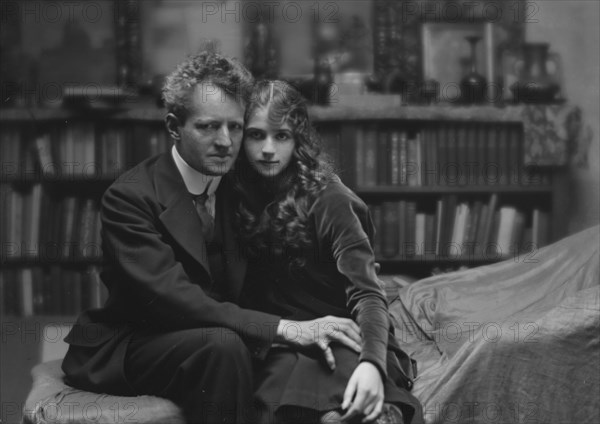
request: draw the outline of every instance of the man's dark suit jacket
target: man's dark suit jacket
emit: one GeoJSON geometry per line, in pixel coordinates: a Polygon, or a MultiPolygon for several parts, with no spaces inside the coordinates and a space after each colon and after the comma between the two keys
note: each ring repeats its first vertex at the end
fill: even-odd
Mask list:
{"type": "Polygon", "coordinates": [[[235,201],[230,177],[224,176],[216,193],[215,229],[221,229],[225,277],[220,282],[212,278],[208,263],[207,247],[203,238],[201,224],[192,200],[169,152],[146,160],[120,177],[104,194],[101,207],[103,252],[105,263],[101,277],[109,292],[109,299],[104,307],[83,313],[65,340],[71,345],[62,366],[69,382],[83,389],[101,390],[117,394],[127,394],[132,392],[124,378],[123,367],[127,345],[132,334],[138,331],[170,331],[201,327],[222,327],[233,330],[241,335],[253,355],[262,359],[271,345],[279,320],[278,316],[240,308],[237,304],[242,287],[246,265],[236,242],[233,224],[235,201]]]}

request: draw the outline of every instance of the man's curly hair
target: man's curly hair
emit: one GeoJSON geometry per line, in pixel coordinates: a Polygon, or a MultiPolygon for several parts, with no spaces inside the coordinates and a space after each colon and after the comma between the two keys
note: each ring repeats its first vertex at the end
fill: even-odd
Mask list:
{"type": "Polygon", "coordinates": [[[276,125],[286,123],[291,127],[295,143],[291,162],[281,175],[276,177],[277,183],[266,190],[274,190],[274,200],[266,205],[256,204],[256,197],[260,198],[261,182],[266,182],[251,167],[243,149],[241,149],[235,171],[236,185],[240,196],[237,217],[241,240],[247,253],[251,255],[258,254],[263,248],[271,249],[273,254],[288,255],[292,265],[301,266],[306,262],[303,253],[312,243],[308,219],[308,212],[314,201],[330,180],[331,174],[324,155],[321,151],[320,140],[310,123],[305,99],[290,85],[281,81],[261,81],[256,84],[246,111],[245,119],[247,123],[257,109],[268,108],[268,119],[276,125]]]}
{"type": "Polygon", "coordinates": [[[195,86],[201,83],[209,83],[219,88],[242,104],[246,104],[254,80],[250,72],[237,60],[213,52],[205,51],[189,57],[176,68],[166,79],[162,92],[163,99],[168,112],[173,114],[183,121],[187,118],[190,98],[195,86]]]}

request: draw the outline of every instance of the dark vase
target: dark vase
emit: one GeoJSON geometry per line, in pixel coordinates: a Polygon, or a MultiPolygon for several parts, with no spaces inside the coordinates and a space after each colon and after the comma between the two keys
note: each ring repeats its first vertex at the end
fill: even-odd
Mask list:
{"type": "Polygon", "coordinates": [[[464,38],[470,43],[470,70],[461,81],[461,99],[463,103],[470,104],[483,102],[485,95],[487,83],[486,79],[482,75],[477,72],[476,51],[477,43],[481,40],[481,36],[468,36],[464,38]]]}
{"type": "Polygon", "coordinates": [[[313,94],[312,99],[315,104],[324,105],[328,105],[330,102],[330,92],[333,81],[333,76],[330,64],[325,58],[317,58],[315,61],[315,66],[313,86],[313,94]]]}
{"type": "Polygon", "coordinates": [[[260,23],[254,26],[251,37],[246,47],[246,64],[256,79],[276,79],[277,77],[279,63],[278,51],[278,47],[274,40],[272,27],[264,23],[260,23]]]}

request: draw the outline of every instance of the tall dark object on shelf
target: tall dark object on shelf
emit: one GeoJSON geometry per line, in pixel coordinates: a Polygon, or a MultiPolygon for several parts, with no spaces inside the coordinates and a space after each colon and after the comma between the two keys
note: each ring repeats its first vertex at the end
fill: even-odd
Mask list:
{"type": "Polygon", "coordinates": [[[421,53],[419,26],[419,15],[403,15],[405,0],[398,1],[382,0],[376,0],[373,4],[373,38],[374,72],[367,82],[368,87],[373,90],[388,93],[402,93],[407,101],[415,101],[418,96],[418,90],[422,77],[422,73],[420,57],[421,53]]]}
{"type": "Polygon", "coordinates": [[[245,48],[245,63],[248,68],[257,79],[277,79],[279,68],[279,49],[274,40],[272,25],[264,22],[259,22],[251,28],[250,38],[245,48]]]}
{"type": "Polygon", "coordinates": [[[114,12],[116,28],[117,60],[117,85],[124,87],[135,87],[139,85],[141,81],[142,69],[141,46],[141,2],[138,0],[114,0],[114,12]]]}
{"type": "Polygon", "coordinates": [[[29,82],[31,74],[29,69],[31,60],[23,53],[21,32],[22,16],[21,5],[16,1],[4,6],[3,9],[2,24],[0,27],[0,81],[2,81],[0,89],[1,100],[0,107],[13,107],[18,104],[25,91],[24,86],[29,82]]]}
{"type": "Polygon", "coordinates": [[[481,103],[485,97],[487,85],[487,81],[477,70],[477,61],[476,50],[478,42],[482,39],[480,36],[468,36],[464,38],[470,43],[470,65],[469,63],[470,70],[461,81],[461,98],[463,102],[468,104],[481,103]]]}

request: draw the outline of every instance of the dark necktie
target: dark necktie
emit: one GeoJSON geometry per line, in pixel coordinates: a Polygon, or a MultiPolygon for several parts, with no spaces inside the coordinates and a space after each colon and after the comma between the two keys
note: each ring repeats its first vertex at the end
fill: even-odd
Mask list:
{"type": "Polygon", "coordinates": [[[214,233],[214,219],[207,209],[206,203],[208,200],[208,191],[210,184],[201,195],[192,195],[193,197],[196,209],[202,223],[202,232],[205,239],[208,242],[212,241],[214,233]]]}

